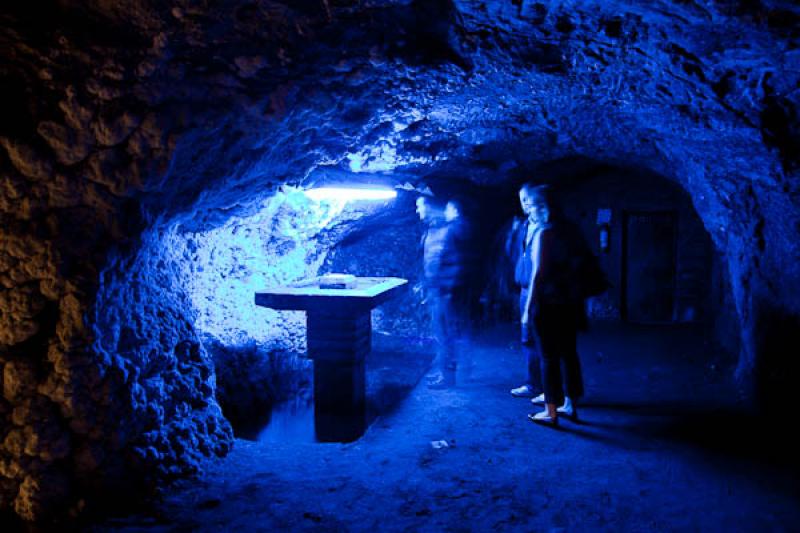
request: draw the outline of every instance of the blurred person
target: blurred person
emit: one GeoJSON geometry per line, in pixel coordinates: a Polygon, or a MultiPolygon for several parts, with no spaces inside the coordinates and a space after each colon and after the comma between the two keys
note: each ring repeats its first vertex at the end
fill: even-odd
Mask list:
{"type": "Polygon", "coordinates": [[[430,310],[434,337],[436,342],[437,352],[428,386],[432,388],[447,388],[455,385],[458,363],[457,342],[461,334],[463,323],[461,319],[463,315],[459,300],[466,283],[465,252],[469,236],[467,228],[461,216],[460,205],[456,200],[444,204],[430,197],[422,196],[417,199],[417,213],[426,227],[422,240],[425,287],[425,301],[430,310]]]}

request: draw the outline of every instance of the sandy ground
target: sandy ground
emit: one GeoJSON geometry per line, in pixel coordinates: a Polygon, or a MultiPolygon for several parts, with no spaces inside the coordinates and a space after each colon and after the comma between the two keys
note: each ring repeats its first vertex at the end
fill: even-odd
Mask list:
{"type": "Polygon", "coordinates": [[[536,409],[526,400],[511,397],[508,389],[520,384],[524,366],[513,326],[502,326],[478,335],[465,353],[457,388],[435,392],[425,387],[418,343],[384,358],[414,369],[405,373],[372,367],[370,375],[390,384],[395,396],[359,441],[347,444],[237,441],[233,453],[210,466],[201,477],[168,490],[162,500],[140,513],[109,519],[87,528],[93,531],[378,531],[413,530],[436,531],[676,531],[791,531],[800,528],[800,492],[798,488],[797,441],[789,439],[791,423],[758,423],[738,401],[728,378],[732,371],[693,328],[651,328],[598,324],[579,341],[588,391],[577,424],[564,420],[558,429],[534,425],[525,416],[536,409]],[[435,449],[430,442],[445,440],[449,446],[435,449]]]}

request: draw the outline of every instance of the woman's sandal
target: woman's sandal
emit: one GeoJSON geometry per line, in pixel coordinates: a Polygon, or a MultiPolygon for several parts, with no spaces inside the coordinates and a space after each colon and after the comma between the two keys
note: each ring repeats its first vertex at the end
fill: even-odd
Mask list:
{"type": "Polygon", "coordinates": [[[568,410],[563,406],[557,408],[558,417],[563,416],[569,419],[574,422],[578,422],[578,412],[573,403],[568,410]]]}
{"type": "Polygon", "coordinates": [[[540,411],[542,412],[528,414],[528,419],[538,424],[554,427],[558,425],[558,417],[552,417],[548,415],[547,411],[540,411]]]}

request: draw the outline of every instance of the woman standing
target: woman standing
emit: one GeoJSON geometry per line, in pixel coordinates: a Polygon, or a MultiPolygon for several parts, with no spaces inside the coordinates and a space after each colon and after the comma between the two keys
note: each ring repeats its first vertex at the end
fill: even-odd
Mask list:
{"type": "Polygon", "coordinates": [[[535,339],[540,353],[545,410],[528,416],[533,422],[556,425],[559,413],[576,417],[575,401],[583,395],[583,383],[580,364],[577,354],[577,331],[585,322],[584,303],[576,273],[575,265],[584,253],[582,241],[566,221],[560,217],[554,207],[550,191],[546,186],[525,184],[520,193],[523,203],[530,211],[530,218],[536,222],[536,229],[531,241],[532,268],[528,290],[522,312],[522,323],[535,339]],[[562,380],[562,361],[565,375],[562,380]]]}

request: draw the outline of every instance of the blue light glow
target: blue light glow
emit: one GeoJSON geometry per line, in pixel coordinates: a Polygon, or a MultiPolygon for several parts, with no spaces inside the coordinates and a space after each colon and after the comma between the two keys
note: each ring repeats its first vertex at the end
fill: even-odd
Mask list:
{"type": "Polygon", "coordinates": [[[359,154],[350,154],[346,157],[348,157],[349,163],[349,167],[351,171],[356,173],[361,172],[364,161],[364,157],[359,154]]]}
{"type": "Polygon", "coordinates": [[[337,201],[366,200],[387,200],[395,198],[397,194],[396,190],[384,188],[339,187],[321,187],[305,191],[305,193],[311,200],[319,202],[326,201],[337,201]]]}
{"type": "MultiPolygon", "coordinates": [[[[326,236],[330,227],[350,223],[384,208],[384,204],[377,202],[348,202],[340,198],[318,201],[312,200],[303,188],[284,186],[272,196],[264,199],[256,212],[244,217],[234,216],[220,226],[201,232],[177,234],[167,247],[186,271],[182,276],[195,318],[194,322],[197,329],[226,345],[239,345],[254,341],[263,345],[280,338],[282,347],[301,354],[305,349],[305,314],[294,311],[276,311],[254,305],[254,293],[270,287],[279,286],[318,275],[331,247],[326,236]]],[[[377,190],[387,198],[397,195],[393,189],[385,188],[377,190]]]]}

